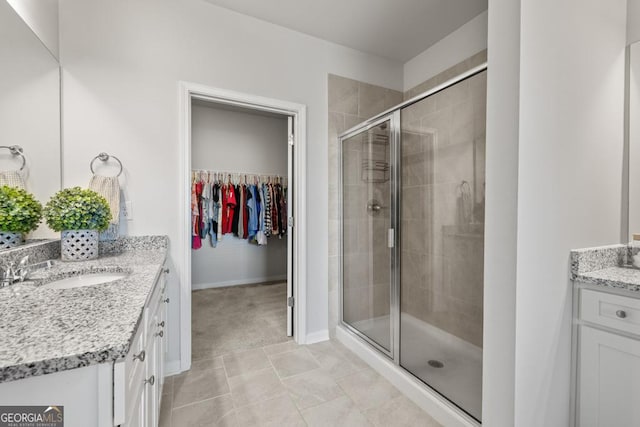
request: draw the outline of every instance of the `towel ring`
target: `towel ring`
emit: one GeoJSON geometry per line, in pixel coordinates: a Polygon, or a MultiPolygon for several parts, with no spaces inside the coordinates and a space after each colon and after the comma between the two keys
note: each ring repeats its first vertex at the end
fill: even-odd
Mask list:
{"type": "Polygon", "coordinates": [[[95,174],[95,172],[93,167],[93,163],[97,160],[99,160],[103,162],[107,162],[110,158],[114,159],[118,162],[120,169],[117,175],[115,175],[116,177],[120,176],[123,170],[123,166],[122,163],[116,156],[110,155],[104,152],[100,152],[96,157],[94,157],[90,163],[90,169],[93,174],[95,174]]]}
{"type": "Polygon", "coordinates": [[[20,168],[18,169],[21,171],[23,170],[26,164],[26,159],[23,153],[23,150],[21,146],[17,145],[13,145],[11,146],[0,146],[0,149],[8,149],[10,153],[14,156],[20,156],[22,160],[22,164],[20,168]]]}

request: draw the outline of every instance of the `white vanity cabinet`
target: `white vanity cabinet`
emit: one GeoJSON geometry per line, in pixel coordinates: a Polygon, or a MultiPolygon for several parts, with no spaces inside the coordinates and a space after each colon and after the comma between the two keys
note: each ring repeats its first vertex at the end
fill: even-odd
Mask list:
{"type": "Polygon", "coordinates": [[[158,425],[159,419],[160,402],[164,380],[164,367],[166,347],[166,306],[169,301],[166,295],[166,274],[162,274],[159,279],[145,308],[142,323],[138,329],[129,352],[124,360],[117,362],[114,366],[114,425],[121,425],[129,427],[154,427],[158,425]]]}
{"type": "Polygon", "coordinates": [[[166,296],[166,269],[153,286],[149,297],[143,309],[143,314],[127,355],[122,361],[99,363],[48,374],[32,376],[18,380],[0,383],[0,405],[56,405],[64,407],[64,424],[71,427],[80,426],[110,427],[119,426],[144,427],[154,427],[158,425],[159,408],[164,376],[163,369],[167,341],[166,313],[168,300],[166,296]]]}
{"type": "Polygon", "coordinates": [[[576,378],[575,399],[576,408],[575,425],[579,427],[640,426],[640,298],[629,293],[613,293],[587,286],[578,285],[575,292],[578,297],[574,344],[575,366],[574,374],[576,378]]]}

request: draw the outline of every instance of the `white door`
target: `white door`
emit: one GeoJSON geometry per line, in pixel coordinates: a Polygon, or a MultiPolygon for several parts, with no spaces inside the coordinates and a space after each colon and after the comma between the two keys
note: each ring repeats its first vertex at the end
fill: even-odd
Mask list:
{"type": "Polygon", "coordinates": [[[294,306],[295,302],[293,288],[293,230],[294,225],[293,192],[293,152],[295,144],[294,123],[294,118],[290,116],[288,118],[288,165],[287,182],[288,186],[287,191],[287,213],[288,217],[287,222],[288,227],[287,234],[287,336],[293,336],[293,322],[294,306]]]}
{"type": "Polygon", "coordinates": [[[640,426],[640,341],[589,327],[580,325],[580,352],[578,427],[585,427],[640,426]]]}

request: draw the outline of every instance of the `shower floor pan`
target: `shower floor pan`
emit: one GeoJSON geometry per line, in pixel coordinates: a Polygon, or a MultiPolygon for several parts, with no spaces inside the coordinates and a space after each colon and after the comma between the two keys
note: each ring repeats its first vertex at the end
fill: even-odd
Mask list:
{"type": "MultiPolygon", "coordinates": [[[[427,384],[475,418],[481,420],[482,392],[482,349],[445,331],[407,314],[402,314],[401,319],[400,360],[403,368],[427,384]]],[[[355,322],[353,326],[375,341],[381,343],[389,340],[389,315],[376,318],[355,322]]]]}

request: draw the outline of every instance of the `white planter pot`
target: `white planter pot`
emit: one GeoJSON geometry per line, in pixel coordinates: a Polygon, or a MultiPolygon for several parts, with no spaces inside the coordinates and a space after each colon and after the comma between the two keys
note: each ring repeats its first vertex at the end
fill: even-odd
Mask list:
{"type": "Polygon", "coordinates": [[[0,231],[0,250],[5,249],[13,248],[18,246],[24,244],[24,238],[23,233],[19,233],[11,232],[0,231]]]}
{"type": "Polygon", "coordinates": [[[80,261],[97,259],[99,254],[98,250],[99,232],[95,230],[66,230],[61,232],[61,259],[64,261],[80,261]]]}

